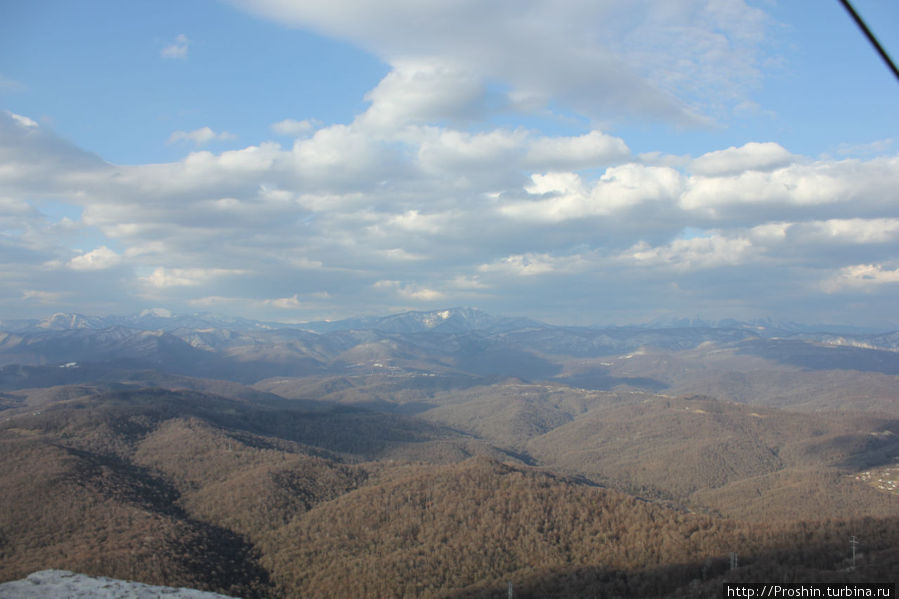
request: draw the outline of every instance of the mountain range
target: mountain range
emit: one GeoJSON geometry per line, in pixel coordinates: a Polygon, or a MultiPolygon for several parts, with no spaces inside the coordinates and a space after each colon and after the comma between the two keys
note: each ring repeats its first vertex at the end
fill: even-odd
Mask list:
{"type": "MultiPolygon", "coordinates": [[[[320,332],[360,329],[367,329],[399,333],[435,331],[442,332],[461,332],[478,330],[495,331],[531,328],[555,328],[548,324],[525,317],[496,316],[470,306],[427,311],[410,311],[384,316],[357,317],[333,321],[313,321],[301,323],[290,323],[254,320],[205,312],[189,314],[177,314],[163,308],[148,309],[128,315],[88,316],[76,313],[55,313],[43,319],[0,319],[0,330],[11,332],[22,332],[39,330],[98,329],[120,326],[145,330],[164,330],[217,328],[244,331],[292,328],[320,332]]],[[[727,319],[713,321],[695,318],[659,318],[643,324],[609,326],[597,325],[582,328],[603,330],[626,329],[745,329],[764,337],[819,333],[835,335],[865,336],[897,330],[890,326],[878,329],[837,324],[806,324],[768,319],[758,319],[747,321],[727,319]]]]}
{"type": "Polygon", "coordinates": [[[360,329],[368,329],[400,333],[422,332],[426,331],[457,332],[477,330],[508,330],[534,326],[543,327],[548,325],[529,319],[495,316],[474,308],[456,308],[423,312],[407,312],[380,317],[363,317],[334,321],[319,321],[296,324],[260,321],[224,316],[210,313],[176,314],[165,309],[157,308],[128,315],[90,316],[74,313],[56,313],[44,319],[0,320],[0,330],[11,332],[24,332],[45,330],[96,329],[123,327],[145,330],[175,331],[181,329],[200,329],[217,328],[241,331],[280,329],[287,328],[321,332],[360,329]]]}
{"type": "Polygon", "coordinates": [[[0,321],[0,387],[28,383],[32,370],[58,381],[88,380],[98,368],[159,369],[171,373],[253,383],[272,377],[351,374],[375,370],[397,374],[463,375],[481,377],[518,377],[528,380],[552,379],[587,388],[607,389],[624,383],[654,392],[673,387],[670,373],[660,377],[656,368],[633,369],[632,364],[646,362],[646,355],[664,354],[697,363],[707,354],[720,364],[724,355],[756,356],[781,369],[792,367],[808,370],[844,370],[899,374],[899,332],[848,335],[823,331],[815,333],[780,330],[746,323],[725,327],[694,326],[679,328],[623,327],[601,328],[555,326],[527,319],[499,317],[466,307],[428,312],[410,312],[379,318],[362,318],[330,323],[288,325],[227,318],[207,314],[177,315],[155,309],[130,316],[90,317],[74,314],[56,314],[47,319],[13,326],[0,321]],[[52,374],[47,369],[68,366],[52,374]]]}

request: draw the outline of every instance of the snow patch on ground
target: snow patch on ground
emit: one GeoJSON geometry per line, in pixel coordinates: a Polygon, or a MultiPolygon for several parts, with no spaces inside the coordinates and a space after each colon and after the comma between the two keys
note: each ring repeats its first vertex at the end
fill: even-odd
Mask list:
{"type": "Polygon", "coordinates": [[[0,599],[155,599],[159,598],[172,599],[231,599],[224,595],[191,589],[156,586],[102,577],[92,577],[63,570],[46,570],[33,573],[24,579],[0,584],[0,599]]]}

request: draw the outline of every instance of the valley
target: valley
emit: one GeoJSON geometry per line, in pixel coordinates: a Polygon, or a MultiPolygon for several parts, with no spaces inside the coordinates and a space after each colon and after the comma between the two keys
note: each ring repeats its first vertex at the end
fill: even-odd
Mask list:
{"type": "Polygon", "coordinates": [[[511,582],[518,597],[623,596],[718,596],[723,581],[893,581],[899,568],[899,510],[894,485],[899,461],[899,379],[893,334],[819,332],[748,324],[671,328],[572,328],[498,317],[467,308],[278,329],[273,323],[219,322],[207,315],[117,317],[115,323],[71,314],[9,325],[0,338],[0,582],[50,568],[242,596],[505,597],[511,582]],[[853,571],[848,563],[850,536],[859,538],[864,550],[853,571]],[[729,569],[729,553],[739,552],[740,567],[729,569]]]}

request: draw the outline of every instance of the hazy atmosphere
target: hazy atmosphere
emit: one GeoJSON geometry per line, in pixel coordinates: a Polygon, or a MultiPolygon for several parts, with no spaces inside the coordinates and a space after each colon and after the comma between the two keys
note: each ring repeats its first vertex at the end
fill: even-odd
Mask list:
{"type": "MultiPolygon", "coordinates": [[[[640,322],[662,317],[758,318],[896,326],[899,295],[899,85],[837,1],[760,0],[433,2],[335,0],[299,2],[272,0],[157,2],[6,0],[0,7],[0,311],[4,318],[40,317],[59,310],[93,314],[136,312],[151,307],[296,322],[460,305],[572,324],[640,322]]],[[[899,53],[899,4],[890,0],[855,0],[856,7],[894,57],[899,53]]]]}

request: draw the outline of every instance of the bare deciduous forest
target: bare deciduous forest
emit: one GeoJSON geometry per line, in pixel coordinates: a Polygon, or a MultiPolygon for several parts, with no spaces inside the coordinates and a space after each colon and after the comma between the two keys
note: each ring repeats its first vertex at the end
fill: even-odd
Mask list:
{"type": "MultiPolygon", "coordinates": [[[[8,409],[0,427],[0,557],[0,580],[17,579],[39,569],[60,568],[157,584],[191,587],[239,596],[504,597],[511,581],[517,597],[627,596],[642,597],[715,595],[722,581],[891,581],[899,568],[899,520],[895,495],[859,479],[857,473],[895,454],[894,420],[883,415],[785,412],[695,396],[675,397],[625,391],[605,392],[512,381],[469,389],[428,391],[435,408],[415,416],[339,403],[261,396],[234,387],[225,395],[189,389],[95,384],[5,392],[8,409]],[[850,567],[849,536],[862,540],[854,570],[850,567]],[[739,568],[729,569],[729,553],[739,554],[739,568]]],[[[224,388],[215,382],[194,380],[194,387],[224,388]]]]}

